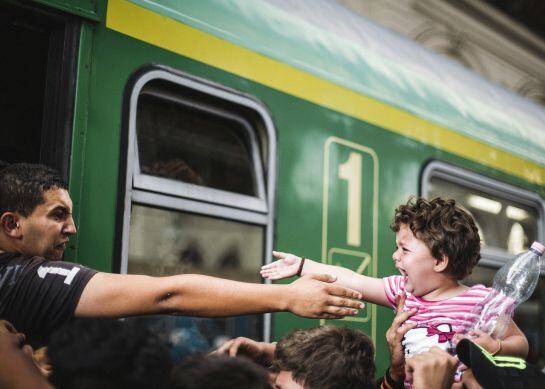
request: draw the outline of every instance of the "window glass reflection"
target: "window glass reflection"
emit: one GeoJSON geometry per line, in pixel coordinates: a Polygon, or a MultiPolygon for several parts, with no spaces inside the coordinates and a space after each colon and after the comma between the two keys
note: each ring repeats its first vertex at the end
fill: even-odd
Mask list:
{"type": "Polygon", "coordinates": [[[532,242],[537,239],[539,214],[535,208],[472,188],[465,187],[433,176],[429,183],[429,190],[426,197],[433,197],[437,196],[453,198],[471,212],[477,224],[483,245],[507,251],[511,254],[517,254],[527,249],[532,242]]]}
{"type": "Polygon", "coordinates": [[[133,204],[131,214],[128,269],[129,273],[159,276],[187,273],[204,274],[247,282],[262,282],[259,273],[263,256],[263,227],[235,221],[133,204]]]}
{"type": "MultiPolygon", "coordinates": [[[[234,221],[169,210],[154,208],[133,203],[131,214],[128,267],[128,273],[164,276],[187,273],[208,275],[248,282],[262,282],[259,273],[263,256],[263,227],[234,221]]],[[[259,315],[212,319],[165,316],[164,315],[140,318],[132,318],[148,325],[171,344],[173,356],[179,360],[194,352],[206,352],[216,347],[228,339],[239,336],[244,336],[257,339],[261,338],[263,318],[259,315]]]]}
{"type": "Polygon", "coordinates": [[[254,168],[248,131],[240,121],[192,106],[172,101],[153,95],[144,94],[139,97],[136,128],[137,126],[138,147],[141,171],[145,174],[168,178],[188,183],[247,195],[256,196],[257,188],[254,172],[254,168]]]}

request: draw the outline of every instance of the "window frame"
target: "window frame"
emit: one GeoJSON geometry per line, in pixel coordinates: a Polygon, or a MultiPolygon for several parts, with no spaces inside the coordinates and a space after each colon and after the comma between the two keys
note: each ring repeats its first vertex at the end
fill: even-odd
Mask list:
{"type": "MultiPolygon", "coordinates": [[[[465,169],[442,161],[432,161],[425,166],[421,175],[421,190],[422,196],[429,197],[429,182],[432,177],[436,177],[444,180],[470,189],[474,189],[525,205],[534,208],[538,211],[538,218],[536,239],[542,242],[544,241],[544,226],[545,202],[543,198],[536,193],[465,169]]],[[[500,268],[508,260],[512,258],[512,255],[504,250],[493,247],[483,247],[481,250],[481,259],[478,264],[479,265],[495,268],[500,268]]],[[[544,263],[542,258],[541,276],[545,275],[544,263]]]]}
{"type": "Polygon", "coordinates": [[[263,173],[258,142],[250,123],[243,117],[229,112],[181,97],[175,96],[171,93],[143,91],[137,96],[146,95],[151,96],[186,107],[196,108],[201,111],[226,119],[237,122],[244,128],[250,142],[252,160],[254,169],[253,174],[255,178],[257,187],[257,196],[251,196],[182,182],[167,178],[150,175],[141,172],[138,147],[134,149],[135,156],[133,170],[134,188],[168,194],[179,197],[185,197],[216,204],[227,205],[244,209],[266,213],[269,208],[265,198],[263,173]]]}
{"type": "MultiPolygon", "coordinates": [[[[124,117],[127,133],[126,143],[122,142],[122,148],[126,154],[126,168],[121,171],[120,182],[123,193],[120,197],[123,207],[120,213],[121,237],[119,270],[121,274],[127,274],[132,203],[249,223],[263,226],[265,232],[263,237],[264,263],[271,262],[273,242],[276,178],[277,142],[276,131],[271,115],[265,106],[254,97],[164,66],[154,65],[140,69],[127,84],[127,95],[124,117]],[[143,174],[140,169],[136,127],[138,100],[144,87],[150,82],[156,80],[165,81],[181,87],[193,90],[216,100],[221,100],[251,111],[263,125],[263,137],[266,144],[266,163],[263,167],[257,132],[244,117],[221,109],[215,109],[191,100],[191,106],[222,117],[238,121],[248,131],[257,192],[255,197],[182,182],[171,179],[143,174]]],[[[263,319],[263,335],[265,342],[271,339],[271,313],[266,313],[263,319]]],[[[176,98],[176,103],[187,105],[191,99],[176,98]]],[[[164,93],[158,98],[162,98],[169,93],[164,93]]]]}

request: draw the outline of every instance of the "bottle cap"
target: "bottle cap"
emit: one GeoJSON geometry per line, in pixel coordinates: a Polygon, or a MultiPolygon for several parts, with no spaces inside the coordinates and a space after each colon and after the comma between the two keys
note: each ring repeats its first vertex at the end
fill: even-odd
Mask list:
{"type": "Polygon", "coordinates": [[[545,246],[542,244],[536,241],[534,241],[531,246],[531,250],[532,249],[536,251],[541,255],[545,252],[545,246]]]}

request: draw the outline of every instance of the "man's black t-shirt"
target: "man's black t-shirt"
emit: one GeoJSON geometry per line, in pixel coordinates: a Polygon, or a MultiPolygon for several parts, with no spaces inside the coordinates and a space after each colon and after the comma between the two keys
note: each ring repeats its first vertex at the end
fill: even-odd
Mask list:
{"type": "Polygon", "coordinates": [[[13,324],[17,330],[25,334],[30,343],[34,346],[40,346],[53,331],[57,329],[72,318],[81,295],[87,283],[97,272],[82,265],[59,261],[49,261],[40,257],[30,257],[15,253],[1,253],[0,258],[0,319],[7,320],[13,324]]]}

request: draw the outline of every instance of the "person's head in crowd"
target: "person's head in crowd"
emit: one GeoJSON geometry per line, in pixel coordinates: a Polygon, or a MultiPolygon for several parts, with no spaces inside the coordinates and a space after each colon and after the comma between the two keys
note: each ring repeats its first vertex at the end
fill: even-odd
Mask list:
{"type": "Polygon", "coordinates": [[[76,233],[76,229],[72,216],[72,202],[68,193],[66,184],[56,171],[43,165],[20,163],[7,166],[0,170],[0,242],[5,251],[18,252],[28,256],[39,256],[51,260],[61,260],[70,236],[76,233]]]}
{"type": "MultiPolygon", "coordinates": [[[[444,199],[439,197],[430,200],[423,198],[412,198],[405,204],[399,206],[395,211],[394,220],[390,227],[396,234],[397,240],[401,243],[393,254],[393,258],[399,268],[409,276],[406,282],[409,291],[417,296],[425,294],[425,282],[420,285],[412,285],[414,280],[410,276],[416,270],[422,273],[423,269],[418,269],[416,261],[404,261],[405,251],[404,244],[415,240],[424,245],[425,249],[418,253],[413,253],[412,257],[419,253],[418,259],[430,257],[434,260],[433,271],[430,276],[438,275],[458,280],[462,279],[469,275],[480,258],[480,238],[478,229],[472,216],[452,199],[444,199]]],[[[427,269],[432,267],[426,264],[427,269]]]]}
{"type": "Polygon", "coordinates": [[[276,347],[273,366],[278,373],[276,380],[277,389],[359,389],[374,388],[375,381],[374,347],[371,339],[363,331],[337,326],[328,325],[305,330],[296,330],[279,341],[276,347]]]}
{"type": "Polygon", "coordinates": [[[51,383],[58,389],[116,389],[123,388],[138,389],[150,388],[159,389],[167,387],[172,365],[168,348],[165,342],[147,328],[132,322],[124,322],[113,319],[79,319],[62,327],[52,335],[47,350],[47,355],[52,366],[51,383]]]}
{"type": "Polygon", "coordinates": [[[174,368],[171,378],[170,389],[233,389],[237,388],[254,389],[272,389],[267,371],[262,367],[246,359],[240,358],[231,358],[227,356],[212,356],[196,355],[186,359],[186,360],[174,368]]]}

